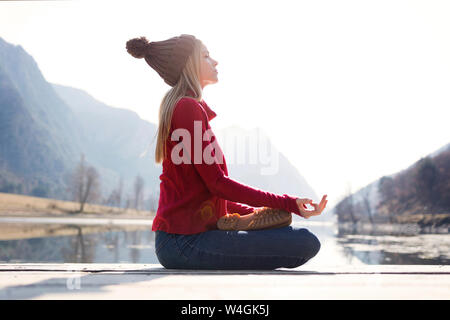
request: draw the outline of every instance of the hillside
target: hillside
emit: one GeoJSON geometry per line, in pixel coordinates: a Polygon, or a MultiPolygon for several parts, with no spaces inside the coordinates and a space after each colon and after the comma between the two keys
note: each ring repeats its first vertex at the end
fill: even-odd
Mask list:
{"type": "Polygon", "coordinates": [[[403,170],[390,176],[384,176],[353,194],[347,196],[337,204],[333,210],[338,216],[338,222],[345,222],[370,221],[377,222],[401,222],[416,221],[418,216],[435,215],[450,214],[450,143],[420,160],[403,170]]]}
{"type": "Polygon", "coordinates": [[[0,187],[0,191],[7,192],[43,195],[52,194],[58,197],[63,197],[63,174],[73,166],[79,154],[83,151],[80,134],[77,128],[77,119],[68,107],[54,91],[52,87],[43,77],[35,61],[21,46],[10,45],[0,38],[0,187]]]}
{"type": "Polygon", "coordinates": [[[150,218],[154,217],[155,212],[131,209],[131,208],[126,209],[92,204],[87,204],[83,213],[77,212],[79,208],[79,203],[67,201],[22,195],[4,193],[0,193],[0,217],[12,217],[17,216],[24,217],[28,216],[33,217],[84,217],[112,217],[131,218],[135,217],[144,218],[150,218]]]}

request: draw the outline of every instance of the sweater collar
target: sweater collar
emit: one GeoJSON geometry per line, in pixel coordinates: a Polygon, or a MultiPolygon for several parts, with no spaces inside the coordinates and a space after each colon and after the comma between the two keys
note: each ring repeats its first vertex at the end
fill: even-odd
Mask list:
{"type": "MultiPolygon", "coordinates": [[[[207,114],[208,118],[208,122],[209,121],[215,118],[217,115],[206,103],[203,99],[200,102],[200,103],[204,109],[207,114]]],[[[194,92],[192,90],[188,89],[186,93],[187,95],[192,97],[194,96],[194,92]]]]}
{"type": "Polygon", "coordinates": [[[209,107],[203,99],[202,99],[200,103],[201,103],[204,108],[206,112],[208,117],[208,121],[209,121],[216,117],[217,114],[209,107]]]}

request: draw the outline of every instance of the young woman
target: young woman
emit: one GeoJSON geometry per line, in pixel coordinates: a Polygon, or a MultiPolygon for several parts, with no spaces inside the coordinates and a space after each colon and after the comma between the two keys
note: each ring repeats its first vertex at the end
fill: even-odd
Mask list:
{"type": "MultiPolygon", "coordinates": [[[[126,50],[135,58],[142,58],[172,87],[165,95],[160,106],[155,159],[157,163],[162,162],[162,173],[160,177],[160,196],[158,208],[152,228],[155,233],[155,250],[159,261],[166,268],[183,269],[275,269],[280,267],[293,268],[300,266],[316,255],[320,248],[320,241],[307,229],[290,226],[259,230],[238,230],[226,231],[218,229],[217,222],[232,216],[236,219],[257,219],[257,207],[274,208],[300,215],[305,218],[321,214],[327,203],[326,194],[318,205],[310,199],[293,197],[286,194],[281,196],[245,185],[229,178],[225,159],[209,124],[217,115],[202,98],[204,86],[218,82],[217,62],[210,55],[206,46],[192,35],[183,34],[163,41],[150,42],[144,37],[128,40],[126,50]],[[314,209],[306,209],[309,203],[314,209]]],[[[273,215],[273,221],[280,217],[273,215]]]]}

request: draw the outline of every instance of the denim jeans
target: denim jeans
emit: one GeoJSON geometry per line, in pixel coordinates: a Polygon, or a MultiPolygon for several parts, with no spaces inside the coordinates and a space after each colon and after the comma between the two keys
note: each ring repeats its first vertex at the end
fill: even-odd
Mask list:
{"type": "Polygon", "coordinates": [[[155,250],[158,260],[166,269],[201,269],[228,270],[232,269],[271,270],[282,267],[287,268],[295,268],[305,263],[317,254],[320,249],[320,243],[316,236],[306,229],[290,226],[280,228],[263,230],[241,231],[231,231],[213,230],[191,235],[172,234],[161,231],[155,231],[155,250]]]}

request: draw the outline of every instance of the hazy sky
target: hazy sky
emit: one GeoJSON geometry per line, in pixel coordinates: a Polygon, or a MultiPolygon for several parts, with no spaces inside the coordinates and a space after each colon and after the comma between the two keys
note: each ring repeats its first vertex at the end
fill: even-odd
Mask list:
{"type": "Polygon", "coordinates": [[[204,99],[218,115],[211,123],[213,130],[235,125],[247,128],[262,127],[280,151],[284,153],[320,196],[328,193],[330,208],[350,187],[353,192],[378,178],[405,168],[450,141],[450,1],[336,1],[126,1],[48,1],[0,2],[0,36],[10,43],[19,44],[34,58],[47,81],[83,89],[99,100],[112,106],[134,110],[144,119],[156,123],[161,96],[170,88],[144,61],[133,58],[125,50],[126,40],[144,35],[151,41],[160,41],[183,33],[192,34],[203,41],[213,58],[218,60],[219,82],[204,89],[204,99]]]}

